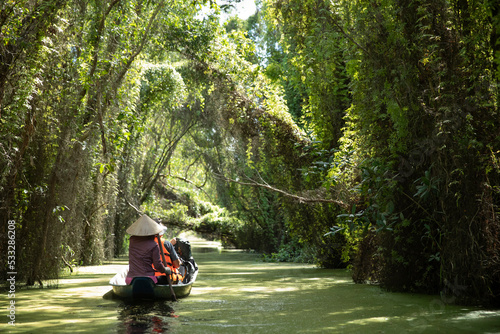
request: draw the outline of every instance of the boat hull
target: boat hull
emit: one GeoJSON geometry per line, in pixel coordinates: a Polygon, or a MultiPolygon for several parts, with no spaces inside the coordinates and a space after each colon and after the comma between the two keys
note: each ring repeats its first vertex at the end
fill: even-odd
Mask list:
{"type": "MultiPolygon", "coordinates": [[[[137,278],[129,285],[125,284],[125,279],[127,270],[117,274],[110,280],[110,284],[112,287],[114,295],[119,298],[132,299],[173,299],[173,297],[169,285],[165,285],[155,284],[150,278],[144,277],[137,278]]],[[[173,290],[177,298],[186,298],[191,292],[192,286],[196,279],[198,271],[195,271],[189,282],[172,285],[173,290]]]]}

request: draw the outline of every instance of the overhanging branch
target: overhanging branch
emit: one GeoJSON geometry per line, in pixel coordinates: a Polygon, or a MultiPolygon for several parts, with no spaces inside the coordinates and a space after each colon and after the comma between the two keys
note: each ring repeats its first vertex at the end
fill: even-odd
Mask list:
{"type": "MultiPolygon", "coordinates": [[[[174,178],[175,178],[189,184],[193,186],[197,189],[201,191],[211,200],[211,197],[203,188],[207,181],[205,178],[205,182],[201,185],[198,185],[192,181],[184,177],[173,175],[172,175],[169,170],[169,175],[162,175],[160,176],[166,179],[167,177],[174,178]]],[[[163,182],[162,184],[171,188],[172,189],[176,189],[175,187],[171,185],[166,182],[163,182]]]]}
{"type": "Polygon", "coordinates": [[[301,196],[289,193],[283,190],[274,187],[267,184],[260,183],[250,179],[250,182],[244,182],[235,180],[227,177],[221,174],[213,173],[214,176],[222,180],[229,182],[236,183],[241,185],[248,186],[263,188],[267,189],[271,191],[276,192],[289,198],[299,201],[299,203],[329,203],[336,204],[342,207],[347,207],[346,203],[339,200],[322,198],[317,198],[301,196]]]}

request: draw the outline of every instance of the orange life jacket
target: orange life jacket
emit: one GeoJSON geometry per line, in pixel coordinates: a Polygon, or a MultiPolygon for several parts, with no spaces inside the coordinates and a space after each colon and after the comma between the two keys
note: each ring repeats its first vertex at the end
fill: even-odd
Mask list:
{"type": "MultiPolygon", "coordinates": [[[[164,239],[160,237],[161,243],[160,247],[160,251],[162,251],[165,256],[165,260],[167,263],[163,263],[163,256],[161,256],[161,260],[165,267],[166,267],[170,268],[171,272],[170,278],[174,284],[182,281],[184,277],[181,274],[178,270],[178,269],[173,267],[172,261],[170,255],[170,254],[167,250],[164,245],[164,239]]],[[[154,268],[154,264],[152,264],[152,265],[155,270],[155,276],[164,276],[165,274],[158,271],[154,268]]],[[[155,238],[155,240],[158,244],[158,238],[155,238]]]]}

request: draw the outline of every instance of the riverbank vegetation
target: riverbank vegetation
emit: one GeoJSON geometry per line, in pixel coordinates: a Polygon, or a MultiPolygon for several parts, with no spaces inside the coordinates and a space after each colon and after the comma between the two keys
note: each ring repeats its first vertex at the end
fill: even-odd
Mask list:
{"type": "MultiPolygon", "coordinates": [[[[15,221],[15,268],[19,279],[30,285],[57,277],[61,267],[77,264],[93,264],[126,253],[126,229],[142,211],[170,225],[212,234],[228,245],[262,251],[268,259],[308,261],[327,268],[350,266],[355,282],[377,282],[389,290],[439,293],[449,302],[498,305],[500,301],[500,128],[498,80],[500,76],[499,5],[493,0],[416,1],[392,0],[323,1],[319,0],[259,0],[257,12],[245,21],[233,16],[222,26],[219,19],[221,7],[211,1],[65,0],[5,1],[0,8],[0,186],[1,234],[0,252],[7,255],[9,222],[15,221]]],[[[2,276],[9,272],[7,257],[1,256],[2,276]]]]}

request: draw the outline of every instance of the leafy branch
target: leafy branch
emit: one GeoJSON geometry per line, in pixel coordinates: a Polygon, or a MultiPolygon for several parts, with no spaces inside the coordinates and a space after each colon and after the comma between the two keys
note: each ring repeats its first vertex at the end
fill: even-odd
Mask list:
{"type": "Polygon", "coordinates": [[[347,207],[347,204],[339,200],[323,198],[321,197],[308,197],[296,195],[283,190],[272,186],[266,183],[260,183],[252,179],[248,178],[250,182],[244,182],[235,180],[218,173],[213,173],[214,176],[224,181],[239,184],[245,186],[264,188],[274,192],[276,192],[289,198],[296,200],[300,203],[331,203],[336,204],[342,207],[347,207]]]}

